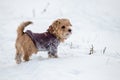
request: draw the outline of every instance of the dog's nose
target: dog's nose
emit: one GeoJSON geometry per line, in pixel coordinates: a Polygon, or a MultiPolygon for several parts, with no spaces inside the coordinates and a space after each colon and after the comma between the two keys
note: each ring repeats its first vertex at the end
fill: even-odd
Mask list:
{"type": "Polygon", "coordinates": [[[68,29],[68,32],[72,32],[72,30],[70,29],[68,29]]]}

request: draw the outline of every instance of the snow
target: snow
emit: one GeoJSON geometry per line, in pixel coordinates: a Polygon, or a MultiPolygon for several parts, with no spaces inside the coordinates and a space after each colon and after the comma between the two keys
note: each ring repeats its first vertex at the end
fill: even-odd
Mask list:
{"type": "Polygon", "coordinates": [[[119,7],[120,1],[118,0],[43,0],[8,0],[0,0],[0,38],[1,36],[0,43],[0,80],[55,80],[108,80],[119,80],[120,78],[120,48],[120,42],[119,44],[120,38],[120,5],[119,7]],[[26,30],[29,29],[33,31],[34,32],[44,32],[53,21],[58,18],[69,18],[73,26],[72,28],[73,32],[73,33],[68,40],[67,40],[63,43],[60,44],[58,53],[59,57],[59,58],[55,59],[53,58],[51,59],[47,57],[47,52],[40,52],[36,55],[32,55],[31,60],[28,62],[24,62],[20,64],[16,64],[14,59],[15,55],[15,47],[14,47],[16,36],[16,30],[19,24],[23,21],[30,20],[34,22],[34,24],[26,28],[26,30]],[[90,49],[93,44],[94,48],[94,53],[91,55],[89,55],[90,49]],[[104,48],[106,47],[105,53],[103,53],[104,48]]]}

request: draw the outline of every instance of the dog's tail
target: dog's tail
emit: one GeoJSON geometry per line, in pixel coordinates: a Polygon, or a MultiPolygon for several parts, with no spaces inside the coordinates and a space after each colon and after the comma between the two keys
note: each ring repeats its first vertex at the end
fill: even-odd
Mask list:
{"type": "Polygon", "coordinates": [[[30,24],[32,24],[32,22],[31,21],[27,21],[22,23],[18,26],[17,32],[18,36],[21,36],[25,33],[23,32],[25,27],[30,24]]]}

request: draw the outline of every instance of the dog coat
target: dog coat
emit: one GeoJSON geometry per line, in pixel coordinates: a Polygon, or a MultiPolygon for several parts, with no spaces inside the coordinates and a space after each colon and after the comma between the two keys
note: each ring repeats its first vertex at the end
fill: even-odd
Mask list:
{"type": "Polygon", "coordinates": [[[56,54],[57,52],[57,48],[60,42],[56,37],[48,32],[42,33],[33,33],[33,32],[29,30],[28,29],[25,33],[30,37],[38,50],[43,51],[48,51],[48,53],[52,54],[56,54]]]}

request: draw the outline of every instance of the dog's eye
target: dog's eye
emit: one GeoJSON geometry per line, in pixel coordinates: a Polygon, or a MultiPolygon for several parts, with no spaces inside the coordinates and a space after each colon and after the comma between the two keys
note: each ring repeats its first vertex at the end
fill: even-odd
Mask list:
{"type": "Polygon", "coordinates": [[[65,26],[60,27],[63,29],[65,29],[65,26]]]}

